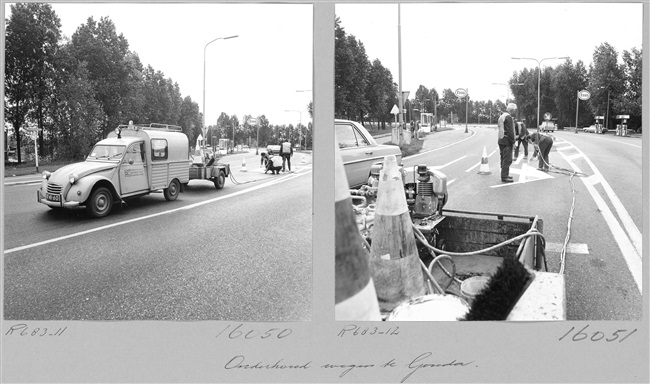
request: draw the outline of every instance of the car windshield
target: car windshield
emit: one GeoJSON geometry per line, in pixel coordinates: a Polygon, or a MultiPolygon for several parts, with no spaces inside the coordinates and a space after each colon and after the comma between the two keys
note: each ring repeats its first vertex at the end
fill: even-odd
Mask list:
{"type": "Polygon", "coordinates": [[[101,159],[116,160],[120,160],[125,152],[125,146],[117,145],[96,145],[93,149],[90,154],[87,158],[87,160],[101,159]]]}

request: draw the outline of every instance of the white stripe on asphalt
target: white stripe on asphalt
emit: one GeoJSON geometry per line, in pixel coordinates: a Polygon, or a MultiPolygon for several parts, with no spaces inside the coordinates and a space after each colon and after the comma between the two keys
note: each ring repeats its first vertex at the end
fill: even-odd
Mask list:
{"type": "Polygon", "coordinates": [[[435,166],[431,167],[435,170],[438,170],[446,167],[467,157],[468,156],[463,156],[459,158],[441,166],[435,166]]]}
{"type": "Polygon", "coordinates": [[[447,145],[442,147],[431,150],[428,150],[424,152],[420,152],[420,153],[405,157],[402,159],[410,159],[424,155],[428,153],[433,152],[444,149],[451,146],[461,143],[472,138],[477,133],[474,131],[472,131],[469,137],[466,138],[461,140],[447,145]]]}
{"type": "Polygon", "coordinates": [[[626,231],[640,258],[642,254],[642,235],[626,209],[614,191],[593,163],[581,150],[576,147],[576,150],[583,155],[586,161],[594,172],[594,176],[598,175],[600,182],[612,204],[626,231]]]}
{"type": "MultiPolygon", "coordinates": [[[[632,242],[615,217],[604,200],[596,190],[592,184],[584,178],[580,178],[583,183],[591,195],[595,202],[611,232],[625,260],[635,282],[640,292],[642,291],[642,262],[641,255],[634,246],[632,242]]],[[[570,160],[565,157],[570,166],[577,172],[581,172],[577,166],[570,160]]],[[[592,171],[598,172],[596,168],[592,166],[592,171]]]]}
{"type": "Polygon", "coordinates": [[[301,174],[293,173],[263,184],[258,185],[247,189],[235,192],[231,194],[192,204],[186,206],[165,211],[124,221],[64,236],[10,249],[4,251],[4,254],[7,254],[32,248],[91,233],[140,221],[159,216],[195,208],[221,200],[237,196],[273,185],[278,183],[312,173],[311,170],[301,174]]]}
{"type": "MultiPolygon", "coordinates": [[[[589,254],[588,244],[583,243],[568,243],[567,246],[566,252],[570,254],[589,254]]],[[[563,248],[564,244],[562,243],[552,243],[548,242],[550,243],[546,243],[545,250],[552,252],[561,252],[563,248]]]]}
{"type": "MultiPolygon", "coordinates": [[[[469,172],[475,168],[481,165],[482,159],[478,163],[474,165],[465,171],[465,172],[469,172]]],[[[486,158],[490,158],[496,151],[496,149],[489,154],[488,154],[486,158]]]]}

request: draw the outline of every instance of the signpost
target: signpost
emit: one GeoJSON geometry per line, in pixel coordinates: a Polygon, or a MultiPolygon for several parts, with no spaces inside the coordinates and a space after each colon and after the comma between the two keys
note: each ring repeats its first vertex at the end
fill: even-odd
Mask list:
{"type": "Polygon", "coordinates": [[[248,118],[247,123],[250,125],[256,126],[257,128],[257,138],[256,151],[256,155],[260,154],[259,153],[259,127],[258,123],[259,123],[258,119],[253,117],[249,117],[251,118],[248,118]]]}
{"type": "Polygon", "coordinates": [[[577,135],[578,131],[578,118],[579,104],[579,100],[587,101],[590,97],[590,92],[586,91],[588,90],[577,91],[576,110],[576,123],[575,132],[577,135]]]}
{"type": "Polygon", "coordinates": [[[467,127],[468,121],[468,100],[469,98],[468,93],[468,89],[459,88],[455,90],[455,95],[460,98],[465,98],[466,104],[466,124],[465,133],[468,133],[468,125],[467,127]]]}
{"type": "Polygon", "coordinates": [[[393,143],[399,145],[399,132],[398,130],[399,128],[397,124],[397,117],[400,112],[400,111],[397,105],[394,105],[390,113],[394,114],[395,120],[395,126],[392,130],[392,134],[391,138],[393,143]]]}

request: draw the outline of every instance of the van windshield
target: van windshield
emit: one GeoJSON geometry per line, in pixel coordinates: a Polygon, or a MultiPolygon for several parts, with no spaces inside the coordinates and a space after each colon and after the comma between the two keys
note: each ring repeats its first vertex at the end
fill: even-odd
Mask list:
{"type": "Polygon", "coordinates": [[[87,160],[103,159],[114,160],[120,160],[125,152],[125,146],[121,145],[96,145],[93,149],[90,154],[87,158],[87,160]]]}

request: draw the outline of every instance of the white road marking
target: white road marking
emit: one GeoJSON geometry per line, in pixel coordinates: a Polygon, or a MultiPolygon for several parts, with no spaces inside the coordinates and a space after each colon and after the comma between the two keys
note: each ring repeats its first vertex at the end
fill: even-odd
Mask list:
{"type": "MultiPolygon", "coordinates": [[[[619,223],[607,204],[589,180],[585,178],[580,178],[595,202],[611,232],[617,244],[637,286],[640,292],[642,291],[642,261],[640,248],[637,249],[633,242],[632,235],[628,235],[619,223]]],[[[619,201],[615,204],[613,199],[618,200],[615,195],[609,197],[615,207],[619,204],[624,212],[618,212],[618,208],[616,208],[619,215],[627,215],[627,212],[619,201]]],[[[577,172],[581,172],[574,162],[564,156],[571,167],[577,172]]],[[[600,175],[597,169],[583,153],[584,158],[590,165],[594,173],[600,175]]],[[[608,184],[602,179],[603,187],[608,184]]],[[[582,152],[576,147],[579,152],[582,152]]],[[[635,227],[632,221],[632,225],[635,227]]]]}
{"type": "MultiPolygon", "coordinates": [[[[589,254],[588,244],[583,243],[568,243],[567,245],[566,252],[570,254],[589,254]]],[[[561,252],[563,248],[564,244],[562,243],[552,243],[548,242],[550,243],[546,243],[545,250],[552,252],[561,252]]]]}
{"type": "Polygon", "coordinates": [[[615,209],[627,233],[640,258],[642,254],[642,235],[626,209],[614,191],[593,163],[577,146],[576,149],[583,157],[594,173],[594,176],[598,175],[598,180],[602,186],[615,209]]]}
{"type": "Polygon", "coordinates": [[[226,195],[204,201],[173,209],[116,223],[111,224],[80,232],[31,244],[26,245],[10,249],[4,251],[4,254],[7,254],[24,250],[60,241],[111,228],[160,216],[185,210],[189,210],[195,208],[221,200],[237,196],[273,185],[294,178],[309,174],[311,171],[303,173],[292,173],[281,177],[272,181],[226,195]]]}
{"type": "Polygon", "coordinates": [[[424,152],[420,152],[420,153],[405,157],[402,159],[410,159],[424,155],[429,153],[432,152],[438,151],[449,147],[463,142],[472,138],[477,133],[473,130],[470,135],[466,138],[461,140],[436,149],[428,150],[424,152]]]}
{"type": "Polygon", "coordinates": [[[453,179],[447,182],[447,186],[449,186],[458,179],[453,179]]]}
{"type": "MultiPolygon", "coordinates": [[[[469,172],[473,170],[475,168],[481,165],[482,158],[481,161],[480,161],[465,171],[465,172],[469,172]]],[[[488,160],[496,151],[496,149],[489,154],[487,156],[488,160]]]]}
{"type": "Polygon", "coordinates": [[[446,164],[439,166],[435,166],[431,167],[435,170],[438,170],[446,167],[467,157],[468,156],[463,156],[446,164]]]}

